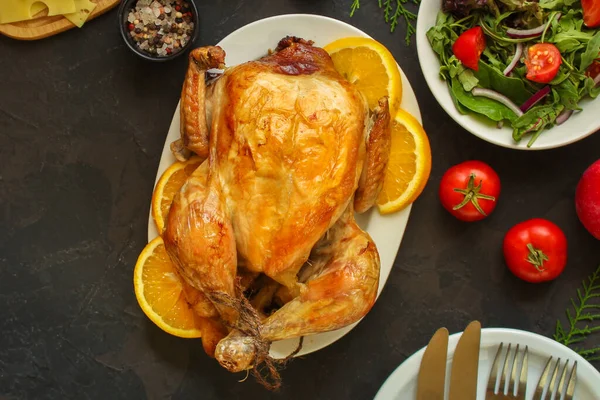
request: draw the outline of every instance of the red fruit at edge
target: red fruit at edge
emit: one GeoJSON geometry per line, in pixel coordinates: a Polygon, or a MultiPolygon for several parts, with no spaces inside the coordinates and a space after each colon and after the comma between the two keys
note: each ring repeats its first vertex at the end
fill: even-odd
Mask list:
{"type": "Polygon", "coordinates": [[[581,0],[581,3],[583,11],[583,17],[585,25],[590,28],[594,28],[600,26],[600,0],[581,0]]]}
{"type": "Polygon", "coordinates": [[[130,23],[129,22],[128,29],[131,31],[135,29],[135,28],[134,24],[130,23]]]}
{"type": "Polygon", "coordinates": [[[576,212],[581,222],[584,226],[595,238],[600,240],[600,159],[589,167],[583,174],[577,186],[575,198],[576,212]]]}

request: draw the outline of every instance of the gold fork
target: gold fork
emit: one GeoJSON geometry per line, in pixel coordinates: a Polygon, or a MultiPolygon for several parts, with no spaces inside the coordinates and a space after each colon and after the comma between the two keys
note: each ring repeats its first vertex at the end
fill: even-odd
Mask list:
{"type": "Polygon", "coordinates": [[[524,351],[519,352],[519,345],[517,344],[514,354],[507,393],[505,394],[506,373],[509,362],[511,358],[511,344],[509,344],[506,353],[501,374],[498,373],[501,360],[501,355],[503,347],[503,343],[501,343],[495,356],[486,391],[486,400],[503,400],[507,399],[524,400],[526,392],[528,363],[528,347],[526,346],[524,351]],[[500,380],[498,392],[494,391],[498,380],[500,380]],[[520,371],[516,371],[521,358],[520,367],[520,371]]]}
{"type": "Polygon", "coordinates": [[[533,399],[536,400],[542,400],[554,398],[559,399],[563,398],[564,393],[564,400],[572,400],[575,391],[576,381],[577,361],[574,362],[570,373],[568,381],[566,381],[566,378],[569,367],[569,360],[567,359],[564,365],[559,383],[556,386],[556,380],[559,372],[561,361],[559,357],[556,361],[549,385],[548,382],[548,377],[551,367],[553,357],[551,356],[548,360],[537,386],[533,399]],[[547,385],[548,387],[546,393],[543,392],[547,385]],[[554,397],[555,392],[556,396],[554,397]]]}

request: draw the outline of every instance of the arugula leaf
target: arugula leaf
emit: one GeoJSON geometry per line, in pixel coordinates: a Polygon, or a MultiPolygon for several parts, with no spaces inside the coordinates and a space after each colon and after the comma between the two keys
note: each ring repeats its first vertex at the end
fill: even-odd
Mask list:
{"type": "MultiPolygon", "coordinates": [[[[580,42],[586,42],[592,39],[593,33],[588,31],[582,30],[583,24],[583,19],[581,9],[570,9],[563,14],[560,19],[554,19],[551,24],[551,29],[553,36],[548,37],[548,41],[554,43],[559,43],[564,40],[576,40],[580,42]]],[[[574,51],[571,49],[565,48],[564,51],[574,51]]]]}
{"type": "Polygon", "coordinates": [[[527,90],[522,79],[504,76],[504,74],[498,69],[494,68],[481,60],[479,63],[479,70],[474,73],[475,76],[479,81],[481,87],[492,89],[506,96],[517,104],[522,104],[528,100],[533,93],[527,90]]]}
{"type": "Polygon", "coordinates": [[[484,50],[483,54],[488,61],[493,67],[503,71],[506,66],[503,62],[498,59],[497,56],[499,56],[498,52],[493,52],[491,51],[489,46],[487,46],[484,50]]]}
{"type": "Polygon", "coordinates": [[[557,75],[556,76],[550,83],[551,86],[559,85],[564,81],[569,78],[569,77],[571,73],[568,69],[561,66],[557,75]]]}
{"type": "Polygon", "coordinates": [[[580,97],[589,96],[592,98],[596,98],[600,93],[600,86],[595,86],[594,81],[591,77],[586,77],[584,81],[584,85],[580,91],[580,97]]]}
{"type": "Polygon", "coordinates": [[[478,80],[475,76],[472,70],[463,67],[463,71],[458,75],[458,78],[460,82],[463,86],[464,90],[470,92],[473,88],[477,86],[478,82],[478,80]]]}
{"type": "Polygon", "coordinates": [[[448,22],[452,22],[454,19],[451,14],[448,14],[442,11],[439,11],[436,17],[436,26],[440,26],[445,24],[448,22]]]}
{"type": "Polygon", "coordinates": [[[573,37],[567,35],[559,34],[552,39],[554,40],[549,40],[549,42],[554,43],[558,49],[561,53],[577,51],[585,47],[581,42],[581,41],[573,37]]]}
{"type": "Polygon", "coordinates": [[[599,30],[588,43],[585,52],[582,54],[581,59],[580,71],[584,71],[592,64],[594,60],[600,57],[600,32],[599,30]]]}
{"type": "Polygon", "coordinates": [[[512,122],[513,130],[513,139],[518,142],[520,141],[525,134],[534,133],[534,135],[528,144],[529,148],[541,131],[544,128],[548,125],[553,124],[557,117],[564,108],[563,105],[550,104],[548,105],[534,106],[520,117],[512,122]]]}
{"type": "Polygon", "coordinates": [[[578,103],[581,98],[576,86],[569,80],[567,79],[560,83],[559,85],[555,86],[553,90],[558,98],[560,103],[563,104],[566,109],[573,110],[582,110],[578,105],[578,103]]]}
{"type": "Polygon", "coordinates": [[[550,10],[559,10],[572,5],[578,1],[579,0],[540,0],[539,3],[540,7],[550,10]]]}
{"type": "Polygon", "coordinates": [[[472,111],[485,116],[494,121],[499,121],[506,120],[513,121],[518,117],[515,113],[507,107],[496,101],[482,97],[475,97],[470,93],[464,90],[463,86],[457,78],[453,78],[451,82],[451,88],[453,97],[464,107],[472,111]]]}
{"type": "MultiPolygon", "coordinates": [[[[593,38],[592,34],[588,32],[577,31],[576,29],[570,29],[572,30],[560,32],[556,34],[551,42],[555,43],[559,43],[565,40],[576,40],[580,42],[587,42],[593,38]]],[[[573,51],[573,49],[566,48],[565,51],[573,51]]]]}
{"type": "Polygon", "coordinates": [[[478,80],[475,76],[472,70],[467,68],[453,55],[448,61],[446,66],[441,68],[439,72],[445,76],[444,72],[448,71],[448,76],[450,79],[457,78],[463,86],[465,91],[470,92],[478,84],[478,80]]]}
{"type": "Polygon", "coordinates": [[[569,31],[573,30],[581,32],[581,28],[583,24],[582,13],[581,9],[577,10],[578,9],[571,9],[565,14],[563,14],[558,22],[558,26],[559,25],[563,31],[569,31]]]}
{"type": "Polygon", "coordinates": [[[548,116],[552,116],[554,114],[558,115],[559,112],[562,111],[562,107],[557,107],[561,110],[557,113],[554,104],[550,104],[548,105],[542,105],[534,106],[520,117],[513,121],[513,128],[522,128],[528,126],[539,118],[544,118],[548,116]]]}
{"type": "Polygon", "coordinates": [[[446,64],[448,54],[452,55],[451,48],[452,44],[459,36],[454,32],[450,26],[454,23],[454,19],[452,16],[444,14],[443,12],[439,12],[437,17],[436,24],[427,31],[426,35],[434,51],[439,55],[442,65],[446,64]]]}
{"type": "Polygon", "coordinates": [[[440,57],[444,57],[445,53],[445,48],[450,42],[447,36],[437,27],[431,27],[426,34],[426,35],[435,53],[437,53],[440,57]]]}

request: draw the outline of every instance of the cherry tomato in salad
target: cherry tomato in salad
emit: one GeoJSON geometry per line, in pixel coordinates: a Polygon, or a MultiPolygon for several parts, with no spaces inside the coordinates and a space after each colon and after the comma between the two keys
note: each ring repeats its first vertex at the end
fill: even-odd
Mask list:
{"type": "Polygon", "coordinates": [[[600,26],[600,0],[581,0],[581,6],[582,4],[584,22],[586,26],[590,28],[594,28],[600,26]]]}
{"type": "Polygon", "coordinates": [[[478,70],[478,64],[482,53],[486,47],[485,39],[482,28],[477,26],[462,33],[455,42],[452,47],[453,53],[462,63],[465,66],[476,71],[478,70]]]}
{"type": "Polygon", "coordinates": [[[527,73],[526,78],[532,81],[540,83],[548,83],[552,81],[557,74],[562,61],[560,52],[555,45],[548,43],[540,43],[529,47],[528,52],[525,62],[527,67],[527,73]]]}
{"type": "Polygon", "coordinates": [[[480,220],[485,218],[495,209],[501,186],[499,177],[495,171],[488,165],[480,161],[467,161],[452,167],[446,171],[441,180],[439,191],[439,196],[443,207],[459,220],[470,222],[480,220]]]}
{"type": "Polygon", "coordinates": [[[600,59],[596,59],[588,68],[586,71],[586,75],[594,79],[599,75],[600,75],[600,59]]]}
{"type": "Polygon", "coordinates": [[[511,272],[519,278],[532,283],[538,283],[553,280],[561,274],[565,267],[567,260],[567,239],[561,229],[553,223],[547,220],[538,218],[522,222],[514,226],[506,233],[503,244],[503,252],[506,263],[511,272]]]}

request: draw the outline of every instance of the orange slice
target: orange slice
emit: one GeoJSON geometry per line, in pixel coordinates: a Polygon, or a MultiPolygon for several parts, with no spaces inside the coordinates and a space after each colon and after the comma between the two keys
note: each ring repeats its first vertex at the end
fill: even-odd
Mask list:
{"type": "Polygon", "coordinates": [[[159,234],[163,233],[171,204],[175,196],[189,177],[201,163],[200,157],[193,157],[185,162],[177,162],[170,166],[162,175],[156,185],[152,198],[152,216],[159,234]]]}
{"type": "Polygon", "coordinates": [[[328,44],[324,48],[330,55],[337,71],[360,90],[366,98],[371,110],[376,107],[380,98],[388,95],[390,108],[392,115],[399,109],[402,97],[402,80],[397,64],[392,54],[380,43],[371,38],[355,37],[347,37],[328,44]]]}
{"type": "Polygon", "coordinates": [[[201,320],[186,301],[181,280],[166,251],[162,238],[158,237],[147,244],[137,260],[134,271],[134,286],[136,297],[140,306],[148,318],[164,331],[176,336],[186,338],[197,338],[201,336],[201,320]]]}
{"type": "Polygon", "coordinates": [[[431,168],[431,152],[428,137],[420,123],[406,111],[399,109],[392,121],[391,152],[382,190],[377,201],[380,212],[386,214],[401,210],[416,200],[423,190],[429,177],[431,168]]]}

